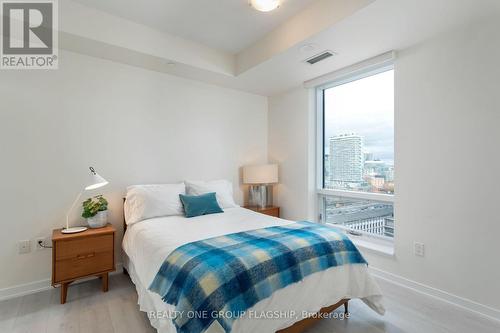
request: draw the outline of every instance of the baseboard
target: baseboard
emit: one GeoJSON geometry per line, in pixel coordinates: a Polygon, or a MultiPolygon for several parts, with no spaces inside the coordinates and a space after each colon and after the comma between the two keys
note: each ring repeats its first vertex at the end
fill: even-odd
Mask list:
{"type": "Polygon", "coordinates": [[[373,276],[384,280],[402,287],[407,288],[419,293],[435,298],[453,305],[475,313],[493,320],[500,321],[500,310],[487,306],[465,298],[455,295],[439,289],[428,286],[406,278],[372,267],[369,268],[373,276]]]}
{"type": "Polygon", "coordinates": [[[2,289],[0,289],[0,301],[2,301],[26,295],[48,290],[51,288],[51,279],[46,279],[44,280],[36,281],[25,284],[15,286],[2,289]]]}
{"type": "MultiPolygon", "coordinates": [[[[0,301],[6,300],[31,294],[48,290],[52,288],[50,279],[41,280],[19,285],[14,286],[6,288],[0,289],[0,301]]],[[[115,265],[116,269],[114,272],[110,273],[110,275],[121,273],[123,266],[121,262],[115,265]]],[[[90,278],[81,279],[74,282],[76,284],[88,281],[97,277],[88,277],[90,278]]]]}

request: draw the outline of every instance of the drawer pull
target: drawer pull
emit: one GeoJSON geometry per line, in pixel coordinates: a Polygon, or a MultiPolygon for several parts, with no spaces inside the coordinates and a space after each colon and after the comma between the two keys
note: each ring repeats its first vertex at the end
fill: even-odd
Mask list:
{"type": "Polygon", "coordinates": [[[85,254],[81,254],[77,255],[77,259],[83,259],[90,258],[95,256],[95,252],[91,252],[93,253],[85,254]]]}

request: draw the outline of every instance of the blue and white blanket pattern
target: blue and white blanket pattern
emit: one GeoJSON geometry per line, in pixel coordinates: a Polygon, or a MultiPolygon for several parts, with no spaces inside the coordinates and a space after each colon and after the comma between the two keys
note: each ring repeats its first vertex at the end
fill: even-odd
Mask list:
{"type": "Polygon", "coordinates": [[[234,321],[258,302],[268,297],[275,291],[302,280],[306,276],[333,267],[348,264],[367,264],[357,249],[345,235],[334,228],[326,225],[306,222],[299,222],[287,225],[271,227],[221,236],[186,244],[176,249],[166,258],[149,289],[159,294],[165,302],[174,306],[177,315],[173,320],[178,332],[200,333],[206,330],[216,319],[226,332],[230,332],[234,321]],[[231,313],[235,315],[219,316],[220,313],[231,313]]]}

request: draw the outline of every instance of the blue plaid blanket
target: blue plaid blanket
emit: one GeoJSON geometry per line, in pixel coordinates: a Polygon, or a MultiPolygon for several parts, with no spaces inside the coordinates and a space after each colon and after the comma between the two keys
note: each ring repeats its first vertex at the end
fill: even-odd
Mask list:
{"type": "Polygon", "coordinates": [[[326,225],[306,222],[297,222],[290,225],[271,227],[221,236],[186,244],[176,249],[166,258],[149,289],[159,294],[165,302],[175,306],[176,317],[172,319],[179,332],[199,333],[207,329],[216,319],[226,332],[231,332],[232,323],[258,302],[268,297],[275,291],[298,281],[311,274],[336,266],[347,264],[367,264],[357,249],[346,236],[332,227],[326,225]]]}

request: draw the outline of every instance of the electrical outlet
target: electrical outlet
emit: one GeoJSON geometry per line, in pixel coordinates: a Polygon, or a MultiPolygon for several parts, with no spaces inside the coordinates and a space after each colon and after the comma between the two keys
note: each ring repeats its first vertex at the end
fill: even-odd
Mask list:
{"type": "Polygon", "coordinates": [[[25,254],[31,252],[30,240],[22,240],[18,242],[18,253],[21,254],[25,254]]]}
{"type": "Polygon", "coordinates": [[[40,245],[40,241],[42,245],[47,246],[46,242],[46,238],[45,237],[35,238],[35,247],[37,251],[47,249],[40,245]]]}
{"type": "Polygon", "coordinates": [[[414,242],[414,253],[416,256],[420,256],[423,257],[425,252],[424,244],[419,242],[414,242]]]}

